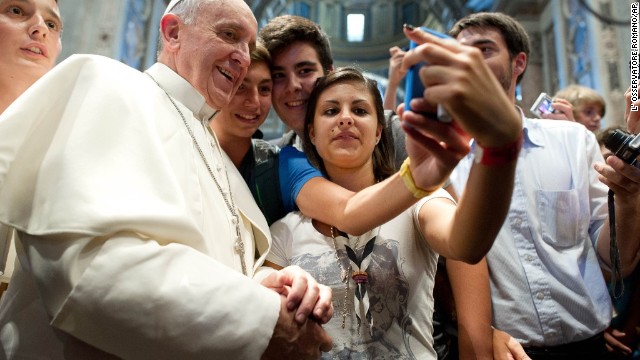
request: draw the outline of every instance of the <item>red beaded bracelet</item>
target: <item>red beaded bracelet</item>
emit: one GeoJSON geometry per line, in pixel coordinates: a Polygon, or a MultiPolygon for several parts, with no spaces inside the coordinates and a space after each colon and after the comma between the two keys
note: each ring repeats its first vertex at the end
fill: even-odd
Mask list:
{"type": "Polygon", "coordinates": [[[512,142],[499,147],[482,147],[477,141],[476,144],[474,154],[474,158],[475,162],[488,166],[499,166],[513,163],[517,158],[523,142],[523,136],[522,131],[517,138],[512,142]]]}

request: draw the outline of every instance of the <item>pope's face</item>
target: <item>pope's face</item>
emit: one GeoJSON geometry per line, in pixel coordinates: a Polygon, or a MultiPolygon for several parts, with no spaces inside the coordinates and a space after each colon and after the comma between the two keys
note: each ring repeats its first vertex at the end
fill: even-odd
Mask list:
{"type": "Polygon", "coordinates": [[[35,81],[52,68],[61,51],[61,39],[62,23],[57,3],[53,0],[0,0],[0,60],[0,71],[2,76],[17,77],[29,77],[30,81],[35,81]]]}
{"type": "Polygon", "coordinates": [[[176,72],[192,84],[205,98],[208,105],[216,109],[221,109],[228,104],[247,73],[250,62],[250,51],[254,48],[257,34],[257,23],[250,9],[244,1],[236,0],[209,3],[201,7],[194,22],[183,26],[179,33],[180,47],[176,57],[176,72]]]}

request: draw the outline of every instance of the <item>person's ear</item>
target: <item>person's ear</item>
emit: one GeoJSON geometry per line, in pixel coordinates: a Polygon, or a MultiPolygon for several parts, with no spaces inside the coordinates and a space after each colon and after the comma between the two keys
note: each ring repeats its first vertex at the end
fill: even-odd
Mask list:
{"type": "Polygon", "coordinates": [[[376,142],[375,140],[376,145],[378,144],[381,138],[383,129],[381,125],[379,123],[376,130],[376,142]]]}
{"type": "Polygon", "coordinates": [[[520,52],[514,57],[513,64],[513,77],[516,78],[521,75],[525,71],[527,64],[527,56],[524,52],[520,52]]]}
{"type": "Polygon", "coordinates": [[[180,41],[179,32],[183,27],[183,23],[180,18],[176,15],[172,13],[166,13],[162,18],[160,22],[160,35],[162,38],[163,44],[163,48],[166,48],[168,50],[175,50],[179,49],[180,45],[180,41]]]}
{"type": "Polygon", "coordinates": [[[313,124],[310,124],[308,128],[309,135],[311,143],[314,145],[316,145],[315,142],[315,132],[313,124]]]}

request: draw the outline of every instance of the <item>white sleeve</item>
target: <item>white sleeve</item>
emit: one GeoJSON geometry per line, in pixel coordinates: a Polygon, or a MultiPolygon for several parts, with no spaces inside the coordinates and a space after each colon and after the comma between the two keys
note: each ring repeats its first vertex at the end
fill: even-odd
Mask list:
{"type": "Polygon", "coordinates": [[[273,223],[270,228],[272,239],[272,245],[266,259],[274,264],[285,267],[290,265],[290,255],[293,239],[292,230],[287,220],[292,219],[292,213],[273,223]]]}
{"type": "MultiPolygon", "coordinates": [[[[271,338],[280,310],[280,296],[222,263],[211,246],[229,240],[205,238],[200,225],[205,214],[192,210],[202,198],[199,191],[184,185],[199,181],[187,159],[194,158],[169,121],[162,123],[157,119],[169,116],[150,91],[160,91],[139,86],[147,76],[113,60],[95,56],[74,56],[47,73],[0,117],[0,221],[19,228],[23,254],[19,262],[37,286],[51,324],[66,333],[95,347],[123,358],[185,359],[222,358],[234,359],[259,358],[271,338]],[[122,86],[132,88],[123,93],[122,86]]],[[[38,330],[30,327],[31,335],[38,330]]]]}
{"type": "Polygon", "coordinates": [[[97,348],[122,358],[152,359],[259,358],[266,348],[279,314],[280,300],[276,293],[256,283],[251,279],[223,265],[187,245],[179,244],[160,245],[156,241],[141,238],[134,233],[122,233],[101,239],[64,234],[54,236],[36,237],[22,234],[21,239],[25,248],[32,249],[29,263],[52,318],[51,325],[97,348]],[[59,280],[64,276],[72,277],[67,283],[59,280]]]}

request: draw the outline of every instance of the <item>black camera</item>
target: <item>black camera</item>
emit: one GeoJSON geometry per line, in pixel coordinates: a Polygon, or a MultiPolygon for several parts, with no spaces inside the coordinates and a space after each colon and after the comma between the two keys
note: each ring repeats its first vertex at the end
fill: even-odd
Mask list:
{"type": "Polygon", "coordinates": [[[637,158],[640,153],[640,134],[635,135],[622,130],[616,129],[607,135],[604,139],[604,145],[618,157],[627,163],[636,166],[638,166],[640,162],[637,161],[637,158]]]}

